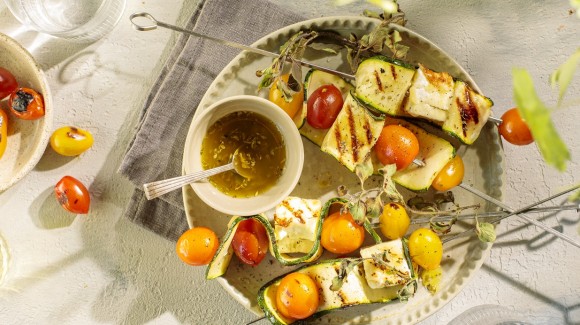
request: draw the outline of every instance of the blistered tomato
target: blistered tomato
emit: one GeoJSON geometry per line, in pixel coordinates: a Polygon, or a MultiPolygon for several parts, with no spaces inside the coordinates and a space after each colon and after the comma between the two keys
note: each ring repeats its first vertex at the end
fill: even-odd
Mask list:
{"type": "MultiPolygon", "coordinates": [[[[273,102],[288,114],[292,119],[302,107],[304,99],[304,87],[300,86],[300,91],[294,94],[289,102],[284,99],[282,91],[279,89],[277,80],[275,80],[271,86],[269,93],[269,100],[273,102]]],[[[280,77],[287,83],[290,75],[286,74],[280,77]]]]}
{"type": "Polygon", "coordinates": [[[64,176],[56,185],[54,189],[57,200],[65,209],[73,213],[84,214],[88,213],[90,205],[90,196],[88,191],[84,184],[75,178],[70,176],[64,176]]]}
{"type": "Polygon", "coordinates": [[[307,121],[312,127],[320,129],[326,129],[330,128],[336,119],[342,108],[343,104],[342,94],[338,88],[332,84],[328,84],[320,87],[313,92],[308,99],[307,104],[307,121]]]}
{"type": "Polygon", "coordinates": [[[91,147],[94,141],[92,134],[88,131],[78,128],[70,126],[62,127],[54,131],[50,138],[50,144],[54,151],[65,156],[75,156],[79,155],[91,147]]]}
{"type": "Polygon", "coordinates": [[[14,114],[19,118],[27,120],[32,120],[37,119],[45,115],[45,110],[43,96],[34,90],[29,88],[19,88],[11,94],[9,100],[9,106],[14,114]]]}
{"type": "Polygon", "coordinates": [[[7,136],[8,119],[7,115],[4,110],[0,109],[0,158],[2,157],[6,149],[7,145],[8,135],[7,136]]]}
{"type": "Polygon", "coordinates": [[[314,314],[319,304],[319,297],[317,285],[308,275],[296,272],[286,275],[281,281],[276,292],[276,307],[281,314],[289,318],[298,319],[304,319],[314,314]]]}
{"type": "Polygon", "coordinates": [[[219,246],[219,240],[214,231],[206,227],[194,227],[183,233],[178,240],[176,246],[176,252],[178,256],[184,263],[195,266],[206,265],[212,260],[219,246]]]}

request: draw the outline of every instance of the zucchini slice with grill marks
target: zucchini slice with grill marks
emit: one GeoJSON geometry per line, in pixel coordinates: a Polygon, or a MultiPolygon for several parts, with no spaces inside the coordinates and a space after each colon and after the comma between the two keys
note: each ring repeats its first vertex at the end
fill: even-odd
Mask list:
{"type": "Polygon", "coordinates": [[[455,84],[452,102],[448,112],[448,117],[442,126],[443,130],[458,138],[462,142],[469,145],[473,143],[478,137],[483,127],[487,121],[491,113],[491,107],[494,105],[492,100],[476,92],[464,82],[457,80],[455,84]]]}
{"type": "Polygon", "coordinates": [[[362,163],[368,158],[373,147],[378,139],[384,124],[384,117],[378,117],[371,113],[368,109],[363,106],[349,93],[341,111],[336,120],[329,130],[321,145],[321,150],[329,154],[337,159],[342,164],[350,170],[354,171],[356,166],[362,163]]]}
{"type": "Polygon", "coordinates": [[[318,129],[314,128],[307,123],[307,102],[311,95],[315,91],[321,86],[331,84],[337,87],[342,94],[343,100],[346,100],[347,96],[354,87],[350,83],[335,75],[320,70],[310,69],[305,78],[304,89],[305,87],[305,97],[302,111],[304,112],[303,116],[304,120],[299,129],[299,133],[317,145],[320,146],[329,129],[318,129]]]}
{"type": "MultiPolygon", "coordinates": [[[[364,268],[362,263],[357,265],[345,275],[341,288],[335,291],[331,290],[334,279],[338,276],[342,266],[343,259],[328,260],[305,266],[293,271],[309,275],[315,282],[319,289],[319,299],[320,303],[316,312],[310,317],[300,322],[306,322],[321,316],[333,310],[350,306],[373,303],[383,303],[400,298],[401,290],[405,290],[405,295],[410,296],[416,292],[416,276],[411,263],[406,244],[403,240],[398,240],[404,253],[404,261],[400,262],[407,264],[409,282],[380,288],[371,288],[368,284],[364,268]]],[[[276,306],[276,293],[279,283],[286,274],[276,278],[269,282],[260,289],[258,295],[258,304],[264,312],[266,317],[271,323],[280,325],[293,323],[297,320],[287,318],[279,313],[276,306]]],[[[401,257],[397,255],[397,260],[401,257]]]]}
{"type": "Polygon", "coordinates": [[[356,96],[363,102],[380,111],[389,115],[402,117],[410,115],[403,110],[403,102],[410,87],[416,71],[415,68],[401,61],[393,60],[383,56],[375,56],[362,61],[357,70],[355,75],[356,85],[356,96]]]}
{"type": "MultiPolygon", "coordinates": [[[[446,140],[427,132],[422,128],[402,119],[388,118],[385,121],[385,125],[397,124],[407,128],[415,134],[419,143],[419,152],[416,158],[424,162],[425,166],[422,167],[412,164],[406,168],[395,173],[392,178],[394,182],[408,189],[415,191],[427,191],[436,176],[455,155],[455,148],[446,140]]],[[[375,172],[378,173],[378,169],[383,167],[373,149],[371,158],[375,167],[375,172]]]]}

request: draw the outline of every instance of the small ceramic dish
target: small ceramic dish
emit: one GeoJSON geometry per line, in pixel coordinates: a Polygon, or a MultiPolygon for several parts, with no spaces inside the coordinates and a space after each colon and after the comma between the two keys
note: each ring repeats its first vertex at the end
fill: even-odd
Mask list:
{"type": "Polygon", "coordinates": [[[248,216],[264,212],[276,206],[293,191],[301,175],[304,159],[304,151],[301,137],[292,119],[282,110],[270,101],[256,96],[246,95],[240,95],[226,98],[215,103],[198,115],[191,124],[190,131],[191,135],[184,148],[184,164],[183,168],[186,174],[202,170],[201,153],[203,139],[211,125],[221,118],[231,113],[241,111],[257,113],[273,122],[280,132],[285,146],[286,158],[283,171],[279,179],[272,187],[256,196],[245,198],[235,198],[222,193],[209,182],[201,182],[190,184],[194,191],[201,200],[214,209],[226,214],[248,216]]]}
{"type": "Polygon", "coordinates": [[[8,129],[7,148],[0,160],[0,192],[4,191],[21,179],[33,169],[43,155],[51,134],[53,115],[53,108],[50,90],[43,71],[30,53],[17,42],[8,36],[0,33],[0,66],[10,71],[14,76],[20,87],[32,88],[41,93],[44,99],[45,116],[35,120],[21,120],[9,112],[8,99],[0,100],[0,108],[6,111],[9,120],[8,129]]]}

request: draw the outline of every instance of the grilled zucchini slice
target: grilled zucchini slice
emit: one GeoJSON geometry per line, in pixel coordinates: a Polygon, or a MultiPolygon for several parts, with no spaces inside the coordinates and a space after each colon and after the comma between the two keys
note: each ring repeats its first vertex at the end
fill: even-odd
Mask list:
{"type": "Polygon", "coordinates": [[[409,116],[403,109],[403,101],[412,83],[415,72],[415,68],[400,61],[390,59],[383,56],[376,56],[365,60],[360,64],[355,74],[356,84],[356,95],[359,99],[377,110],[392,116],[409,116]]]}
{"type": "MultiPolygon", "coordinates": [[[[367,281],[363,264],[356,265],[345,277],[341,289],[334,291],[330,289],[341,267],[342,259],[329,260],[320,262],[300,268],[293,272],[299,272],[309,276],[318,284],[320,305],[314,315],[303,321],[314,319],[333,310],[350,306],[373,303],[383,303],[398,299],[400,290],[407,289],[406,295],[413,295],[416,290],[416,276],[411,265],[408,251],[405,247],[405,262],[409,270],[409,281],[405,283],[376,289],[371,288],[367,281]]],[[[285,274],[269,282],[260,289],[258,295],[258,304],[264,312],[267,319],[274,324],[292,324],[295,320],[286,318],[277,311],[276,304],[276,292],[279,284],[285,274]]],[[[404,248],[407,244],[401,244],[404,248]]]]}
{"type": "Polygon", "coordinates": [[[321,86],[331,84],[337,87],[342,94],[343,100],[345,100],[347,96],[354,87],[350,83],[335,75],[320,70],[310,69],[306,76],[304,85],[305,89],[305,98],[302,110],[304,113],[304,120],[299,129],[299,133],[320,147],[322,142],[328,131],[328,129],[317,129],[310,126],[307,122],[307,102],[311,94],[321,86]]]}
{"type": "Polygon", "coordinates": [[[491,113],[491,107],[494,105],[492,100],[474,91],[464,81],[455,81],[454,93],[451,104],[449,108],[447,120],[442,124],[442,129],[459,139],[462,142],[468,145],[472,144],[478,137],[483,127],[487,121],[491,113]]]}
{"type": "MultiPolygon", "coordinates": [[[[416,158],[423,161],[426,165],[422,167],[412,164],[406,168],[395,173],[392,178],[394,182],[404,187],[413,191],[419,192],[428,190],[436,176],[443,168],[455,155],[455,148],[446,140],[427,132],[422,128],[405,120],[392,118],[385,119],[385,125],[397,124],[409,129],[416,135],[419,143],[419,152],[416,158]]],[[[378,174],[378,169],[383,167],[373,150],[371,156],[375,170],[378,174]]]]}
{"type": "Polygon", "coordinates": [[[354,99],[352,94],[349,93],[341,111],[336,120],[329,130],[321,145],[321,150],[329,154],[337,159],[342,164],[350,170],[354,171],[356,166],[362,163],[369,157],[370,153],[378,138],[383,127],[384,122],[383,118],[378,118],[361,105],[354,99]]]}

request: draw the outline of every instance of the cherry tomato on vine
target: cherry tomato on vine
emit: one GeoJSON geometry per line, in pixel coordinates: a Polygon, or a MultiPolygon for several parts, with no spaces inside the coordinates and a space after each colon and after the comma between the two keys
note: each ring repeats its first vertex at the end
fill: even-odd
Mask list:
{"type": "Polygon", "coordinates": [[[462,158],[457,154],[453,159],[451,159],[437,175],[433,181],[432,186],[435,190],[440,191],[446,191],[458,185],[462,182],[464,175],[464,164],[462,158]]]}
{"type": "Polygon", "coordinates": [[[184,263],[195,266],[206,265],[212,260],[219,246],[219,240],[214,231],[206,227],[194,227],[183,233],[178,240],[176,246],[176,252],[178,256],[184,263]]]}
{"type": "Polygon", "coordinates": [[[408,215],[404,206],[398,203],[392,202],[385,205],[381,214],[379,217],[379,221],[381,233],[387,238],[393,240],[403,237],[406,233],[409,227],[410,223],[410,219],[408,215]]]}
{"type": "Polygon", "coordinates": [[[413,132],[403,126],[397,125],[388,125],[383,128],[374,148],[378,158],[383,165],[396,164],[398,170],[405,169],[416,157],[419,152],[419,143],[417,138],[413,132]]]}
{"type": "Polygon", "coordinates": [[[6,149],[7,145],[8,136],[7,132],[8,124],[8,117],[5,111],[1,109],[0,110],[0,158],[2,157],[6,149]]]}
{"type": "Polygon", "coordinates": [[[56,185],[54,189],[56,197],[61,206],[72,213],[83,214],[88,213],[90,205],[90,196],[88,191],[84,184],[75,178],[70,176],[64,176],[56,185]]]}
{"type": "Polygon", "coordinates": [[[10,71],[1,67],[0,68],[0,100],[4,99],[6,97],[12,93],[18,88],[18,84],[15,78],[10,71]]]}
{"type": "Polygon", "coordinates": [[[350,213],[341,213],[340,211],[332,214],[324,219],[321,234],[321,243],[324,248],[329,251],[336,254],[347,254],[353,252],[361,246],[364,240],[365,234],[365,230],[363,226],[357,224],[350,213]]]}
{"type": "Polygon", "coordinates": [[[255,266],[261,262],[267,253],[269,246],[269,238],[265,227],[258,221],[254,219],[247,219],[240,222],[232,241],[232,246],[235,253],[241,261],[248,265],[255,266]]]}
{"type": "Polygon", "coordinates": [[[312,278],[305,274],[296,272],[286,275],[281,281],[276,292],[276,306],[279,312],[286,317],[296,319],[303,319],[313,315],[319,305],[319,298],[318,287],[312,278]]]}
{"type": "Polygon", "coordinates": [[[430,229],[424,228],[419,228],[410,235],[408,242],[409,252],[412,260],[417,264],[427,270],[432,270],[439,267],[442,257],[443,248],[442,243],[438,235],[430,229]]]}
{"type": "Polygon", "coordinates": [[[506,141],[515,145],[526,145],[532,143],[534,140],[530,130],[526,123],[522,118],[517,109],[518,108],[512,108],[504,113],[501,118],[503,122],[498,126],[499,132],[506,141]]]}
{"type": "Polygon", "coordinates": [[[37,119],[45,115],[45,111],[43,98],[41,94],[32,89],[28,88],[19,88],[11,94],[9,98],[9,106],[14,114],[19,118],[26,120],[32,120],[37,119]]]}
{"type": "Polygon", "coordinates": [[[50,138],[50,144],[54,151],[65,156],[75,156],[79,155],[90,148],[93,144],[94,140],[92,134],[88,131],[78,128],[70,126],[65,126],[54,131],[50,138]]]}
{"type": "Polygon", "coordinates": [[[343,106],[343,99],[340,91],[336,86],[329,84],[320,87],[313,92],[308,99],[307,104],[307,120],[308,124],[315,128],[322,129],[326,129],[330,128],[336,119],[343,106]]]}
{"type": "MultiPolygon", "coordinates": [[[[286,101],[283,96],[283,92],[279,89],[278,84],[278,79],[276,79],[271,86],[269,93],[269,100],[274,103],[287,113],[292,119],[296,114],[302,107],[304,99],[304,87],[300,86],[300,91],[299,91],[293,95],[290,102],[286,101]]],[[[279,77],[284,81],[288,83],[289,74],[285,74],[279,77]]]]}

